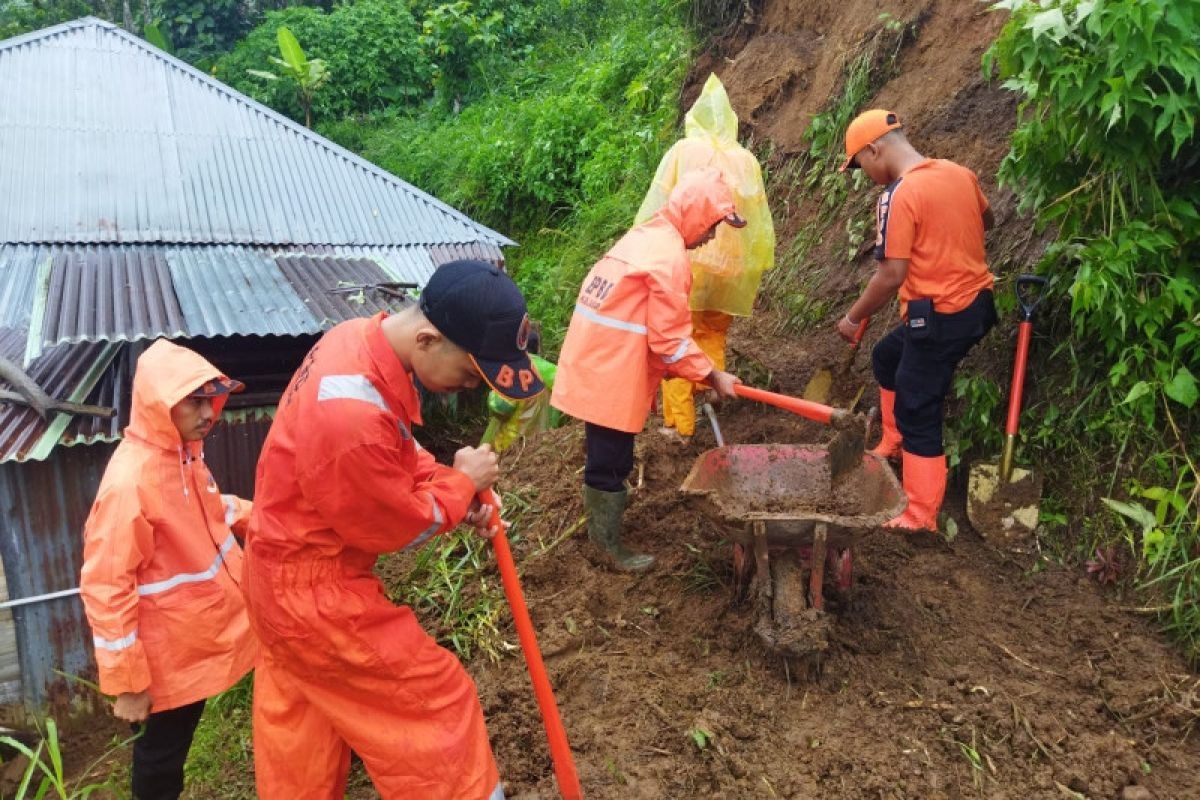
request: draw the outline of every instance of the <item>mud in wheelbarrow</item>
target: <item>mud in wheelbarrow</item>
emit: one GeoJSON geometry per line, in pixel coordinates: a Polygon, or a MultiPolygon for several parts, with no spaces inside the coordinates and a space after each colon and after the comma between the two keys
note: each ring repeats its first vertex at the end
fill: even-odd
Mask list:
{"type": "Polygon", "coordinates": [[[828,647],[824,592],[826,572],[832,573],[838,590],[848,593],[852,579],[852,549],[857,539],[903,511],[906,500],[898,479],[883,459],[865,452],[860,466],[833,480],[828,450],[816,445],[761,444],[731,446],[709,450],[698,457],[681,489],[698,500],[704,513],[734,540],[734,567],[739,596],[749,589],[757,609],[755,630],[769,648],[785,656],[807,657],[819,654],[828,647]]]}

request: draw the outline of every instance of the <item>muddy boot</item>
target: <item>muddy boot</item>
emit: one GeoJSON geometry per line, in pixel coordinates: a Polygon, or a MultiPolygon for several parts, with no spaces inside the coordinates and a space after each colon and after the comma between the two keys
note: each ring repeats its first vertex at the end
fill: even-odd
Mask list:
{"type": "Polygon", "coordinates": [[[624,571],[642,572],[650,568],[655,560],[653,556],[633,552],[624,547],[620,540],[622,517],[628,501],[628,492],[623,490],[618,492],[608,492],[584,486],[584,503],[588,518],[588,538],[609,555],[618,569],[624,571]]]}

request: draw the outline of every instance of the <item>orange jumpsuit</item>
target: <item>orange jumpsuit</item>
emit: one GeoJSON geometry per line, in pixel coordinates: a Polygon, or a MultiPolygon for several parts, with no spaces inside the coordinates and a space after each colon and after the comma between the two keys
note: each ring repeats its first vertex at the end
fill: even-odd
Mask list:
{"type": "Polygon", "coordinates": [[[631,229],[592,269],[584,280],[561,352],[551,403],[562,411],[592,424],[630,433],[641,432],[662,379],[669,374],[695,382],[705,380],[714,365],[693,339],[692,317],[687,304],[693,277],[685,242],[693,241],[735,209],[731,192],[715,169],[692,171],[680,179],[664,207],[645,222],[631,229]]]}
{"type": "MultiPolygon", "coordinates": [[[[101,692],[112,695],[150,691],[153,713],[181,707],[215,695],[230,687],[252,668],[257,652],[241,593],[242,553],[232,531],[244,532],[251,504],[221,493],[203,461],[201,442],[183,442],[171,419],[170,409],[205,382],[222,376],[218,370],[196,353],[161,339],[140,356],[134,379],[130,424],[107,467],[85,526],[81,594],[93,634],[101,692]]],[[[219,414],[228,396],[213,398],[214,411],[219,414]]]]}
{"type": "Polygon", "coordinates": [[[467,513],[475,491],[467,475],[439,464],[413,439],[412,425],[420,422],[418,394],[383,335],[381,315],[335,326],[310,351],[282,398],[258,465],[255,504],[248,537],[246,591],[251,621],[262,642],[263,656],[255,675],[254,710],[255,769],[259,796],[267,800],[343,797],[351,749],[359,755],[383,798],[479,800],[503,797],[474,683],[456,658],[423,632],[410,609],[390,603],[372,569],[379,554],[420,545],[458,525],[467,513]]]}

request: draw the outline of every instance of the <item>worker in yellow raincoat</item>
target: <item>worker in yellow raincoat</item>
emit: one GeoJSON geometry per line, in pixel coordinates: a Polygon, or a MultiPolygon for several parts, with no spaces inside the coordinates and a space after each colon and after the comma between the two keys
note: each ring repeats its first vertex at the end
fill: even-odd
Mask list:
{"type": "Polygon", "coordinates": [[[524,400],[510,399],[493,390],[489,392],[488,399],[489,422],[479,445],[490,444],[497,454],[504,452],[523,436],[530,436],[545,430],[558,427],[561,423],[561,413],[549,405],[550,392],[553,388],[557,367],[554,363],[535,355],[535,336],[531,334],[528,349],[534,367],[548,391],[524,400]]]}
{"type": "MultiPolygon", "coordinates": [[[[715,74],[709,76],[698,99],[685,116],[685,137],[673,145],[660,162],[652,184],[638,212],[635,223],[645,222],[665,204],[668,196],[683,173],[706,167],[717,167],[732,190],[737,211],[748,222],[743,229],[723,224],[712,242],[689,253],[693,279],[689,302],[692,315],[694,340],[720,371],[725,369],[726,335],[734,316],[750,316],[763,273],[774,266],[775,235],[759,163],[751,153],[737,142],[738,120],[722,84],[715,74]]],[[[694,384],[686,379],[673,378],[663,382],[663,414],[667,432],[672,429],[682,437],[692,436],[695,426],[694,384]]]]}

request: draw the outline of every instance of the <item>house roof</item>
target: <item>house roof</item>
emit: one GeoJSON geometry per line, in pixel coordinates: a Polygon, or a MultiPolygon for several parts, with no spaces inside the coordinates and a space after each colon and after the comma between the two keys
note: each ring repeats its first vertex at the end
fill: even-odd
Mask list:
{"type": "Polygon", "coordinates": [[[283,245],[361,245],[391,247],[479,242],[501,247],[512,242],[428,194],[108,22],[89,17],[0,42],[0,195],[7,205],[0,219],[0,243],[141,243],[283,245]]]}

